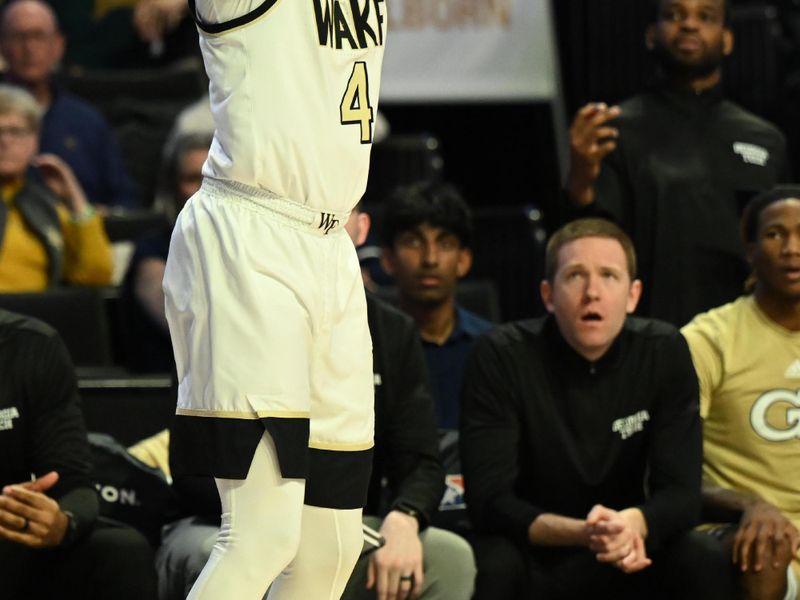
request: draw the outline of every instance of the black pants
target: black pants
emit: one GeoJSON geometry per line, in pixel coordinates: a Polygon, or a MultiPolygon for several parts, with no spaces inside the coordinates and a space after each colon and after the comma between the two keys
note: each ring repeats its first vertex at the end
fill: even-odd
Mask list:
{"type": "Polygon", "coordinates": [[[476,559],[477,573],[473,600],[531,600],[529,589],[529,571],[526,548],[522,548],[504,537],[472,534],[465,535],[471,545],[476,559]]]}
{"type": "Polygon", "coordinates": [[[471,540],[478,568],[475,600],[573,600],[577,598],[590,598],[598,600],[727,600],[737,597],[729,555],[724,554],[719,543],[707,535],[689,532],[671,541],[650,555],[652,565],[638,573],[626,574],[613,566],[597,561],[595,555],[587,549],[541,547],[537,548],[519,546],[506,539],[486,536],[474,536],[471,540]]]}
{"type": "Polygon", "coordinates": [[[594,554],[586,549],[547,551],[539,549],[529,554],[532,597],[556,600],[590,597],[597,599],[698,600],[728,600],[736,596],[729,557],[723,554],[719,544],[707,535],[689,531],[649,555],[652,560],[651,566],[637,573],[627,574],[610,565],[597,561],[594,554]]]}
{"type": "Polygon", "coordinates": [[[92,532],[84,539],[68,548],[36,549],[5,541],[0,541],[0,580],[2,584],[0,595],[4,600],[72,599],[91,600],[156,600],[157,585],[152,548],[139,532],[126,526],[100,521],[92,532]]]}

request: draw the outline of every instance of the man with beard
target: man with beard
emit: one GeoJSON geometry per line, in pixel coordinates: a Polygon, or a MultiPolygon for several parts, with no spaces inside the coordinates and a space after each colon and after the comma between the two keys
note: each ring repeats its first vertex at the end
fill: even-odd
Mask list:
{"type": "Polygon", "coordinates": [[[788,178],[784,136],[775,127],[722,97],[721,62],[733,49],[733,35],[728,23],[729,12],[726,0],[656,0],[656,19],[646,32],[646,44],[661,68],[654,86],[615,107],[592,103],[580,109],[571,127],[571,164],[567,184],[568,195],[581,216],[596,215],[612,218],[631,235],[639,255],[644,289],[639,312],[682,325],[697,313],[735,299],[740,293],[747,273],[738,238],[739,200],[788,178]]]}

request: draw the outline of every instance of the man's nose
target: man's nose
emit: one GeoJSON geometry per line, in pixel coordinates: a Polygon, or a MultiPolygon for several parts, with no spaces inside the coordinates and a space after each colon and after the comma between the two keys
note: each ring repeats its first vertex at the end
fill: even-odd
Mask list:
{"type": "Polygon", "coordinates": [[[423,259],[426,264],[433,265],[438,263],[439,251],[435,244],[426,244],[423,249],[423,259]]]}
{"type": "Polygon", "coordinates": [[[596,300],[600,297],[599,288],[599,281],[597,277],[591,274],[586,280],[586,284],[584,292],[585,298],[588,300],[596,300]]]}
{"type": "Polygon", "coordinates": [[[700,25],[700,20],[698,16],[690,13],[685,16],[680,22],[681,29],[691,31],[695,31],[699,29],[700,25]]]}
{"type": "Polygon", "coordinates": [[[800,254],[800,233],[793,233],[788,235],[785,243],[782,250],[784,254],[800,254]]]}

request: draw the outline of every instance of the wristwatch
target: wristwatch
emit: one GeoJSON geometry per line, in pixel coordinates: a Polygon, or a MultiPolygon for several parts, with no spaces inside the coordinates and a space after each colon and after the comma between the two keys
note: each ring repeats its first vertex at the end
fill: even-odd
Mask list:
{"type": "Polygon", "coordinates": [[[401,501],[393,505],[391,509],[397,511],[401,512],[416,519],[418,523],[418,527],[420,532],[427,526],[427,522],[421,512],[409,504],[401,501]]]}
{"type": "Polygon", "coordinates": [[[61,543],[62,546],[68,546],[75,542],[77,535],[77,523],[73,513],[69,511],[65,510],[61,512],[63,512],[66,516],[68,520],[67,528],[61,543]]]}

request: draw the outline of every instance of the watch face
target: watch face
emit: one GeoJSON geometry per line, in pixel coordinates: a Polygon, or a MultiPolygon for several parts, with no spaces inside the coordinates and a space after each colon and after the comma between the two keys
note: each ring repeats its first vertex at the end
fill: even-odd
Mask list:
{"type": "Polygon", "coordinates": [[[394,508],[403,513],[420,521],[420,513],[415,509],[411,507],[404,505],[399,505],[394,508]]]}

